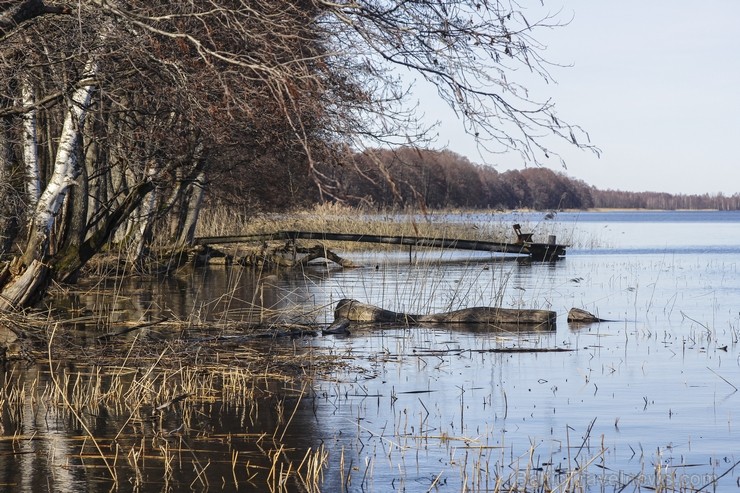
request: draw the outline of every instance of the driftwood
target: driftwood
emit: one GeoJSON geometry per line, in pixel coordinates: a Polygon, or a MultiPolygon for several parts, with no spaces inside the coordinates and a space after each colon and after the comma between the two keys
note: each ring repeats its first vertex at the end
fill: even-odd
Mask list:
{"type": "MultiPolygon", "coordinates": [[[[44,290],[45,283],[49,281],[50,267],[39,260],[34,259],[27,268],[4,286],[0,298],[0,311],[10,311],[31,304],[38,294],[44,290]]],[[[13,265],[11,265],[8,271],[2,273],[2,277],[7,278],[8,274],[13,274],[13,265]]]]}
{"type": "Polygon", "coordinates": [[[371,323],[381,323],[404,324],[408,325],[424,323],[466,323],[520,325],[532,326],[537,325],[554,328],[556,320],[556,312],[547,310],[510,309],[491,307],[476,307],[441,313],[426,315],[417,315],[394,312],[354,300],[344,299],[338,302],[334,313],[335,321],[326,331],[331,331],[336,329],[345,330],[347,325],[343,321],[371,323]]]}
{"type": "Polygon", "coordinates": [[[590,323],[603,322],[607,321],[596,316],[585,310],[580,309],[576,308],[571,308],[568,313],[567,320],[569,323],[586,324],[590,323]]]}
{"type": "Polygon", "coordinates": [[[341,257],[320,243],[311,248],[301,247],[289,242],[287,244],[277,247],[270,247],[266,243],[258,250],[251,253],[246,256],[236,259],[235,263],[247,266],[272,266],[293,269],[304,268],[310,261],[323,258],[339,265],[344,268],[353,268],[357,266],[349,260],[341,257]]]}
{"type": "Polygon", "coordinates": [[[318,333],[313,326],[294,324],[287,324],[249,325],[243,326],[239,326],[238,330],[247,330],[252,332],[241,334],[221,335],[186,339],[186,342],[190,344],[210,344],[239,345],[257,340],[270,339],[290,338],[293,339],[318,336],[318,333]]]}
{"type": "Polygon", "coordinates": [[[321,258],[324,258],[337,264],[344,268],[353,268],[357,266],[354,263],[347,259],[341,257],[321,244],[317,244],[312,248],[308,249],[296,250],[300,253],[305,253],[306,256],[296,261],[292,268],[301,267],[305,267],[310,261],[321,258]]]}
{"type": "Polygon", "coordinates": [[[265,266],[292,269],[305,268],[308,263],[314,260],[322,258],[335,263],[344,268],[353,268],[358,267],[353,262],[338,255],[320,243],[309,248],[296,245],[291,241],[281,245],[277,246],[264,243],[257,249],[252,249],[245,255],[239,256],[235,253],[229,253],[219,250],[208,244],[199,244],[192,248],[185,250],[177,250],[169,254],[170,262],[169,268],[186,269],[199,266],[218,264],[222,265],[265,266]]]}
{"type": "Polygon", "coordinates": [[[105,342],[109,341],[116,337],[144,328],[150,327],[164,322],[168,320],[167,316],[158,320],[144,323],[131,327],[119,330],[115,332],[111,332],[98,336],[97,339],[98,341],[105,342]]]}

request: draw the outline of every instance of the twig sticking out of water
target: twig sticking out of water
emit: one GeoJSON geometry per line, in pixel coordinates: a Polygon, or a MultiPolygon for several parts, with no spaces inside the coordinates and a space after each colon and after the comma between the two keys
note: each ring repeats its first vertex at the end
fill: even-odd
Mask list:
{"type": "Polygon", "coordinates": [[[707,367],[708,370],[717,376],[733,388],[736,393],[738,391],[738,387],[737,387],[728,380],[713,370],[711,368],[707,367]]]}
{"type": "Polygon", "coordinates": [[[735,463],[727,470],[722,474],[695,491],[699,492],[717,483],[721,478],[725,476],[731,472],[739,465],[740,465],[740,460],[735,463]]]}
{"type": "Polygon", "coordinates": [[[192,394],[188,393],[184,393],[175,397],[163,404],[154,408],[158,411],[164,410],[165,409],[180,401],[181,401],[187,398],[192,394]]]}
{"type": "Polygon", "coordinates": [[[168,318],[164,317],[154,321],[141,324],[115,332],[104,334],[97,337],[97,340],[100,341],[107,342],[115,337],[129,333],[133,331],[152,326],[162,323],[168,320],[168,318]]]}
{"type": "Polygon", "coordinates": [[[702,323],[695,319],[687,315],[682,311],[680,311],[681,315],[685,318],[696,323],[702,327],[707,331],[707,334],[711,334],[711,331],[707,325],[702,323]]]}

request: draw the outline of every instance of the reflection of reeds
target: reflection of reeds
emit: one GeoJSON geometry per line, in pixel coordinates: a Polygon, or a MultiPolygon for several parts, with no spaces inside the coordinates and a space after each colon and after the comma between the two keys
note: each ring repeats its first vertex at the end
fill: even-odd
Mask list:
{"type": "MultiPolygon", "coordinates": [[[[52,448],[49,458],[65,456],[89,468],[108,470],[107,483],[117,485],[124,477],[139,489],[164,481],[167,491],[190,487],[205,490],[214,479],[222,479],[209,473],[219,461],[218,454],[204,450],[213,439],[226,442],[235,489],[241,482],[273,481],[267,474],[270,470],[278,471],[274,484],[281,492],[289,482],[298,482],[307,491],[318,491],[328,454],[323,447],[299,451],[281,444],[307,386],[292,388],[297,368],[295,347],[291,346],[234,347],[211,338],[194,341],[179,339],[180,328],[167,326],[172,336],[153,340],[142,332],[99,339],[89,347],[82,348],[55,323],[45,328],[39,320],[25,319],[27,355],[46,362],[32,365],[33,371],[26,375],[19,364],[9,364],[4,372],[0,400],[4,440],[18,447],[34,443],[52,448]],[[264,427],[265,413],[276,412],[274,432],[233,432],[223,435],[212,433],[203,421],[214,409],[239,418],[246,429],[264,427]],[[261,461],[255,454],[260,444],[269,442],[275,445],[264,450],[282,450],[281,454],[266,453],[261,461]],[[55,423],[71,423],[70,429],[62,431],[64,441],[53,438],[60,434],[55,423]],[[298,397],[295,407],[286,408],[283,400],[287,394],[298,397]],[[265,405],[280,395],[275,407],[265,405]],[[47,418],[39,422],[32,418],[39,415],[47,418]]],[[[312,365],[315,358],[308,358],[305,364],[312,365]]],[[[47,454],[36,454],[38,461],[47,454]]]]}
{"type": "Polygon", "coordinates": [[[54,336],[58,325],[53,323],[50,333],[48,344],[48,362],[50,370],[49,374],[54,387],[63,404],[71,413],[92,442],[110,475],[113,481],[117,483],[117,472],[110,464],[97,439],[81,416],[78,410],[82,407],[83,403],[79,398],[81,392],[75,392],[79,387],[79,378],[72,387],[72,401],[68,398],[67,394],[69,390],[69,379],[65,380],[65,384],[66,389],[62,389],[54,371],[54,360],[52,356],[52,348],[54,336]]]}

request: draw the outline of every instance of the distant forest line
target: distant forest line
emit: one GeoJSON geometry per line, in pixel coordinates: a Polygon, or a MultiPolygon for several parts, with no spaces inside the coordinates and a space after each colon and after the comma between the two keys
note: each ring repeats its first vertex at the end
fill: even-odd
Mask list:
{"type": "Polygon", "coordinates": [[[466,208],[471,209],[508,209],[525,208],[545,210],[604,208],[740,210],[740,192],[729,196],[718,194],[688,195],[646,191],[601,190],[584,182],[548,168],[536,167],[500,172],[492,167],[477,164],[458,154],[447,150],[424,150],[405,147],[393,150],[371,150],[355,155],[353,163],[320,167],[324,182],[320,188],[309,177],[285,164],[272,160],[263,167],[254,166],[248,190],[244,190],[245,181],[221,176],[218,197],[227,201],[248,202],[249,208],[267,211],[279,211],[310,206],[328,198],[319,191],[332,190],[331,198],[353,206],[367,206],[380,209],[414,207],[433,209],[466,208]]]}

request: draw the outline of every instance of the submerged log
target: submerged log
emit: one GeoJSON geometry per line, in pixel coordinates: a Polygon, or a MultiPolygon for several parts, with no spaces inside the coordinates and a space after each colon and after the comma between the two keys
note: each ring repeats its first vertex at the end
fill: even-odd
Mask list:
{"type": "Polygon", "coordinates": [[[416,315],[389,311],[376,306],[349,299],[343,299],[338,302],[334,313],[335,322],[346,319],[353,322],[410,324],[429,323],[463,323],[533,325],[543,325],[554,328],[556,320],[556,312],[547,310],[510,309],[491,307],[476,307],[441,313],[425,315],[416,315]]]}
{"type": "Polygon", "coordinates": [[[350,334],[349,330],[350,320],[345,318],[335,319],[335,320],[332,324],[322,331],[322,335],[348,335],[350,334]]]}
{"type": "Polygon", "coordinates": [[[585,310],[580,309],[576,308],[572,308],[568,313],[567,320],[570,323],[579,323],[583,324],[600,322],[607,321],[596,316],[585,310]]]}
{"type": "Polygon", "coordinates": [[[260,249],[251,253],[244,257],[235,260],[236,263],[247,266],[262,266],[279,267],[291,269],[296,269],[305,268],[311,261],[322,258],[335,263],[344,268],[351,268],[358,267],[353,262],[338,255],[321,244],[318,244],[311,248],[301,247],[289,242],[282,246],[268,246],[265,242],[260,249]]]}
{"type": "Polygon", "coordinates": [[[18,335],[11,329],[0,322],[0,363],[4,362],[9,359],[19,359],[21,352],[21,348],[18,335]]]}
{"type": "Polygon", "coordinates": [[[341,257],[321,244],[317,244],[313,248],[307,249],[296,249],[297,252],[306,254],[306,256],[298,260],[294,263],[293,268],[300,267],[305,267],[310,261],[321,258],[324,258],[339,265],[344,268],[353,268],[357,266],[354,263],[347,259],[341,257]]]}
{"type": "Polygon", "coordinates": [[[107,342],[118,336],[124,335],[139,329],[146,328],[162,323],[168,320],[167,316],[160,319],[153,321],[140,324],[113,332],[106,333],[97,337],[97,340],[103,342],[107,342]]]}

